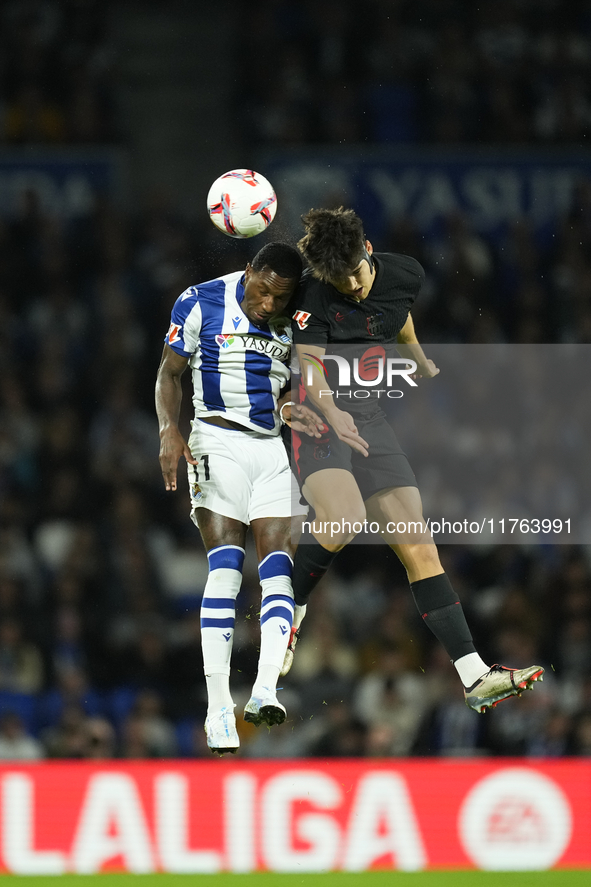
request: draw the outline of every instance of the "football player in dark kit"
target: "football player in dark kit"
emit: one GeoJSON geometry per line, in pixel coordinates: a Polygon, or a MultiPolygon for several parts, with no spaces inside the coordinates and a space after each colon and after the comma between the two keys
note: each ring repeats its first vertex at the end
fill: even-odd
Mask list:
{"type": "MultiPolygon", "coordinates": [[[[462,681],[467,705],[480,712],[542,680],[543,667],[536,666],[520,669],[486,665],[477,652],[459,599],[443,569],[432,536],[423,523],[421,499],[414,474],[376,397],[342,400],[326,392],[338,388],[318,372],[301,372],[308,405],[324,416],[328,430],[321,441],[294,434],[293,447],[302,492],[316,514],[310,531],[305,532],[296,553],[293,578],[296,614],[282,674],[288,672],[309,597],[339,551],[354,537],[353,523],[373,522],[405,567],[414,600],[423,619],[445,648],[462,681]],[[402,534],[388,532],[387,526],[405,529],[410,525],[413,529],[402,534]]],[[[416,362],[415,377],[432,378],[440,371],[425,355],[417,339],[410,311],[425,278],[421,265],[411,257],[389,253],[374,254],[371,243],[364,236],[362,221],[351,209],[312,209],[303,218],[306,233],[298,245],[309,267],[295,295],[294,336],[301,367],[323,363],[323,355],[344,345],[359,345],[358,354],[386,353],[387,346],[396,346],[403,357],[416,362]]],[[[326,371],[335,364],[326,360],[326,371]]]]}

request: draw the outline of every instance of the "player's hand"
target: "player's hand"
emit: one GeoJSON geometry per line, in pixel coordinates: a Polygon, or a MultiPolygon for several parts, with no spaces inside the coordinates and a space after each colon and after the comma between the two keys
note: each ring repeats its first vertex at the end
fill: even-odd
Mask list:
{"type": "Polygon", "coordinates": [[[419,378],[432,378],[440,373],[440,369],[435,366],[434,361],[430,359],[426,361],[426,363],[422,364],[417,367],[417,372],[410,377],[414,379],[419,378]]]}
{"type": "Polygon", "coordinates": [[[286,405],[283,411],[283,417],[287,425],[293,430],[306,434],[311,437],[320,438],[326,427],[324,422],[313,410],[303,405],[295,404],[293,405],[286,405]]]}
{"type": "Polygon", "coordinates": [[[327,419],[338,438],[350,446],[352,449],[366,457],[368,456],[369,445],[359,434],[352,416],[348,413],[338,409],[336,409],[327,415],[327,419]]]}
{"type": "Polygon", "coordinates": [[[194,465],[198,465],[198,461],[194,458],[187,443],[176,428],[171,428],[161,434],[159,459],[166,491],[176,491],[177,487],[177,468],[179,459],[184,456],[187,462],[194,465]]]}

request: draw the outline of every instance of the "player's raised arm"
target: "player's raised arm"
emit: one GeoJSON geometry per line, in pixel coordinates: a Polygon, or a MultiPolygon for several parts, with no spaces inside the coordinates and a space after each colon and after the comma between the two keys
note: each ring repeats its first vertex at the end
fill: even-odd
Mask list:
{"type": "MultiPolygon", "coordinates": [[[[368,456],[368,444],[359,434],[353,418],[350,413],[340,410],[334,402],[332,395],[328,389],[328,381],[317,372],[312,374],[312,378],[308,381],[306,373],[302,375],[309,400],[326,418],[340,440],[346,443],[353,449],[365,456],[368,456]]],[[[306,354],[322,359],[326,349],[320,346],[302,345],[296,345],[298,358],[302,367],[306,366],[306,354]]]]}
{"type": "Polygon", "coordinates": [[[196,465],[197,461],[192,455],[187,443],[181,435],[178,425],[182,396],[181,377],[188,364],[188,359],[178,354],[165,343],[157,376],[155,395],[156,410],[159,422],[160,440],[160,463],[166,490],[177,490],[177,468],[180,457],[184,455],[188,463],[196,465]]]}
{"type": "Polygon", "coordinates": [[[411,314],[409,312],[406,322],[400,331],[397,336],[397,349],[401,356],[414,360],[417,365],[417,369],[416,376],[421,377],[432,378],[440,372],[432,360],[427,358],[417,338],[411,314]]]}

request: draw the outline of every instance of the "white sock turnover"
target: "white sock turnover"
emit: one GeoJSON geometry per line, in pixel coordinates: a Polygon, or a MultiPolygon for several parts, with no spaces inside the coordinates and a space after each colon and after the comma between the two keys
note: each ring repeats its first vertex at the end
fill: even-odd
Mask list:
{"type": "Polygon", "coordinates": [[[286,552],[277,551],[269,554],[259,565],[259,573],[262,591],[261,616],[261,642],[257,677],[253,689],[253,695],[260,695],[263,688],[275,693],[279,672],[282,667],[293,621],[294,605],[291,577],[294,563],[286,552]]]}
{"type": "Polygon", "coordinates": [[[472,686],[479,678],[489,671],[490,667],[483,661],[477,652],[466,655],[455,661],[454,665],[465,688],[472,686]]]}

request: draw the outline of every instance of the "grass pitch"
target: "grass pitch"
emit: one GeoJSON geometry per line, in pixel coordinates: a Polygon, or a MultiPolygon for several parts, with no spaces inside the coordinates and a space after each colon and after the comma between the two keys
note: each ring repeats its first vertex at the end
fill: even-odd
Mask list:
{"type": "Polygon", "coordinates": [[[299,874],[256,873],[239,875],[222,873],[217,875],[173,875],[167,874],[141,875],[119,874],[44,876],[28,877],[8,875],[2,875],[2,882],[19,880],[21,887],[301,887],[406,887],[585,887],[591,883],[591,871],[522,872],[435,871],[414,873],[386,872],[299,874]]]}

